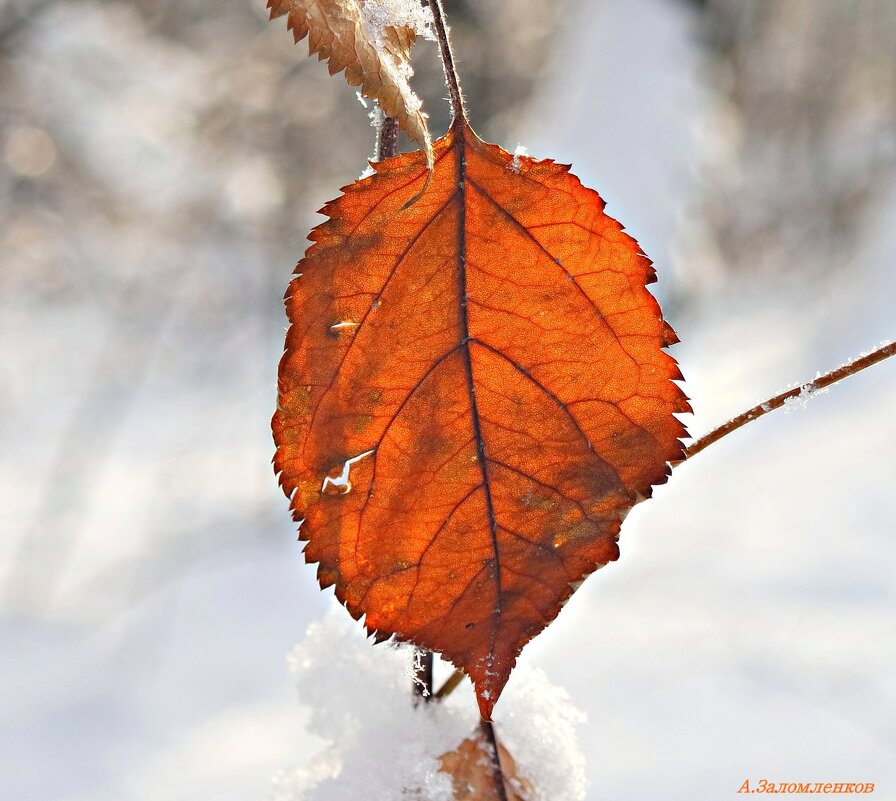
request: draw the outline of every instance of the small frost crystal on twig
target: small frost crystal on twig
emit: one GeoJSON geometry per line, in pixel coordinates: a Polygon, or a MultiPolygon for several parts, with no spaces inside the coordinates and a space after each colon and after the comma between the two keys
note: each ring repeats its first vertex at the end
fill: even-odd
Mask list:
{"type": "MultiPolygon", "coordinates": [[[[812,381],[804,384],[800,385],[798,394],[785,399],[784,404],[785,414],[797,408],[805,408],[810,400],[829,391],[829,387],[820,388],[812,381]]],[[[820,377],[820,374],[816,374],[816,379],[820,377]]]]}
{"type": "MultiPolygon", "coordinates": [[[[323,620],[310,626],[305,640],[296,647],[289,659],[301,703],[309,707],[309,732],[324,741],[321,751],[303,760],[305,767],[283,772],[275,780],[271,801],[344,801],[348,799],[452,801],[456,798],[478,798],[461,793],[456,781],[467,781],[477,768],[465,756],[482,757],[474,747],[479,718],[469,688],[440,703],[413,705],[407,695],[407,669],[413,658],[407,647],[372,649],[356,625],[336,606],[323,620]]],[[[495,723],[502,748],[513,758],[515,776],[507,778],[511,791],[525,787],[525,801],[581,801],[585,795],[584,758],[577,744],[576,731],[584,716],[573,708],[565,691],[551,685],[541,672],[521,666],[508,688],[508,712],[495,723]]]]}
{"type": "Polygon", "coordinates": [[[378,102],[386,115],[397,119],[401,128],[426,152],[428,165],[432,164],[432,146],[420,100],[411,89],[409,82],[413,72],[410,62],[411,49],[418,34],[431,39],[431,11],[414,0],[267,0],[272,18],[284,16],[296,42],[308,36],[310,53],[327,62],[331,75],[344,70],[349,85],[360,87],[359,95],[378,102]]]}
{"type": "Polygon", "coordinates": [[[424,666],[424,652],[418,649],[413,649],[413,661],[411,665],[405,669],[405,680],[409,679],[422,696],[426,698],[431,696],[431,692],[425,681],[420,677],[424,666]]]}
{"type": "Polygon", "coordinates": [[[702,451],[707,447],[743,426],[776,409],[796,405],[805,406],[809,399],[825,392],[832,385],[879,362],[896,355],[896,342],[884,341],[875,350],[865,353],[841,366],[824,374],[817,373],[814,380],[788,389],[749,409],[709,432],[695,441],[685,449],[684,458],[678,464],[702,451]]]}

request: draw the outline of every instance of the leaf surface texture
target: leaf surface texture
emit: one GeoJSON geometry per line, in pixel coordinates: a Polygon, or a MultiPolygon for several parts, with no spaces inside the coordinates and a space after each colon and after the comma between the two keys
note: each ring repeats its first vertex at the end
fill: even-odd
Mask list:
{"type": "Polygon", "coordinates": [[[286,295],[290,326],[279,374],[279,404],[273,423],[277,470],[322,586],[334,585],[337,597],[379,637],[394,636],[440,653],[467,672],[475,683],[481,712],[487,720],[524,644],[550,623],[578,584],[595,569],[617,558],[620,523],[626,512],[668,476],[668,463],[681,458],[684,427],[674,415],[690,408],[675,382],[682,375],[664,347],[677,340],[645,285],[655,279],[652,266],[633,239],[603,211],[604,202],[560,164],[516,156],[479,139],[462,118],[436,144],[432,183],[414,204],[404,207],[423,187],[428,172],[421,154],[407,154],[375,165],[376,174],[352,185],[322,210],[330,218],[312,232],[310,246],[286,295]]]}

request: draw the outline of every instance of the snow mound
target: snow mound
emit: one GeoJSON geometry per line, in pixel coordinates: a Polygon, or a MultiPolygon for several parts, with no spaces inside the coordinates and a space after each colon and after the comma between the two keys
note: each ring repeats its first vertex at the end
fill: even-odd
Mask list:
{"type": "MultiPolygon", "coordinates": [[[[468,683],[443,702],[413,705],[410,690],[413,653],[409,647],[374,647],[341,607],[336,607],[322,620],[312,625],[289,659],[301,702],[310,708],[308,730],[326,743],[319,752],[308,755],[302,766],[275,776],[271,801],[343,801],[349,797],[388,801],[412,798],[416,801],[452,801],[451,777],[439,771],[439,757],[454,749],[478,727],[477,707],[468,683]]],[[[577,744],[576,729],[585,716],[574,708],[564,690],[551,685],[541,671],[521,665],[516,671],[496,713],[496,732],[516,761],[520,775],[526,777],[536,790],[530,801],[546,801],[560,798],[576,801],[584,800],[586,787],[583,756],[577,744]]]]}

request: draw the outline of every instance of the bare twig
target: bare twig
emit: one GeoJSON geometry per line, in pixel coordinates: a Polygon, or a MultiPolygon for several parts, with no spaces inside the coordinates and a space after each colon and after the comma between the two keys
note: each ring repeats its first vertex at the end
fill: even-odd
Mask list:
{"type": "Polygon", "coordinates": [[[699,438],[685,449],[683,459],[678,464],[690,458],[734,431],[768,413],[783,406],[790,399],[828,387],[883,360],[896,354],[896,341],[882,345],[877,349],[815,379],[781,393],[747,410],[699,438]]]}
{"type": "Polygon", "coordinates": [[[454,119],[466,119],[466,112],[458,74],[456,69],[449,37],[449,29],[446,23],[441,0],[430,0],[429,5],[432,11],[435,30],[439,45],[441,58],[445,74],[454,119]]]}
{"type": "Polygon", "coordinates": [[[480,720],[480,732],[483,737],[492,750],[493,758],[492,770],[495,787],[499,801],[508,801],[508,796],[505,777],[501,763],[500,753],[496,737],[493,723],[490,721],[480,720]]]}
{"type": "Polygon", "coordinates": [[[376,144],[375,157],[375,161],[380,161],[394,156],[398,154],[398,142],[399,126],[398,119],[394,117],[385,117],[382,125],[379,130],[376,144]]]}
{"type": "Polygon", "coordinates": [[[463,671],[459,669],[456,669],[435,694],[435,700],[440,701],[450,695],[462,681],[465,675],[463,671]]]}

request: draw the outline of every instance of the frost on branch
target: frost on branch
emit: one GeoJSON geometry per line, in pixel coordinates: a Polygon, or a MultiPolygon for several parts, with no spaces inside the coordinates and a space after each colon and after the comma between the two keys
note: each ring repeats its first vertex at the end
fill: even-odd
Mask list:
{"type": "MultiPolygon", "coordinates": [[[[309,629],[305,639],[295,649],[289,659],[301,702],[309,707],[309,731],[327,743],[318,754],[296,756],[306,764],[301,768],[281,773],[276,779],[271,801],[343,801],[350,798],[383,800],[455,801],[451,777],[442,770],[446,757],[475,733],[479,721],[469,684],[443,702],[412,705],[409,674],[413,658],[409,648],[374,648],[338,606],[309,629]]],[[[576,727],[584,720],[562,689],[552,686],[541,671],[519,667],[508,687],[505,704],[496,721],[498,736],[514,760],[519,779],[513,781],[527,790],[524,801],[581,801],[585,795],[584,760],[576,742],[576,727]]]]}

